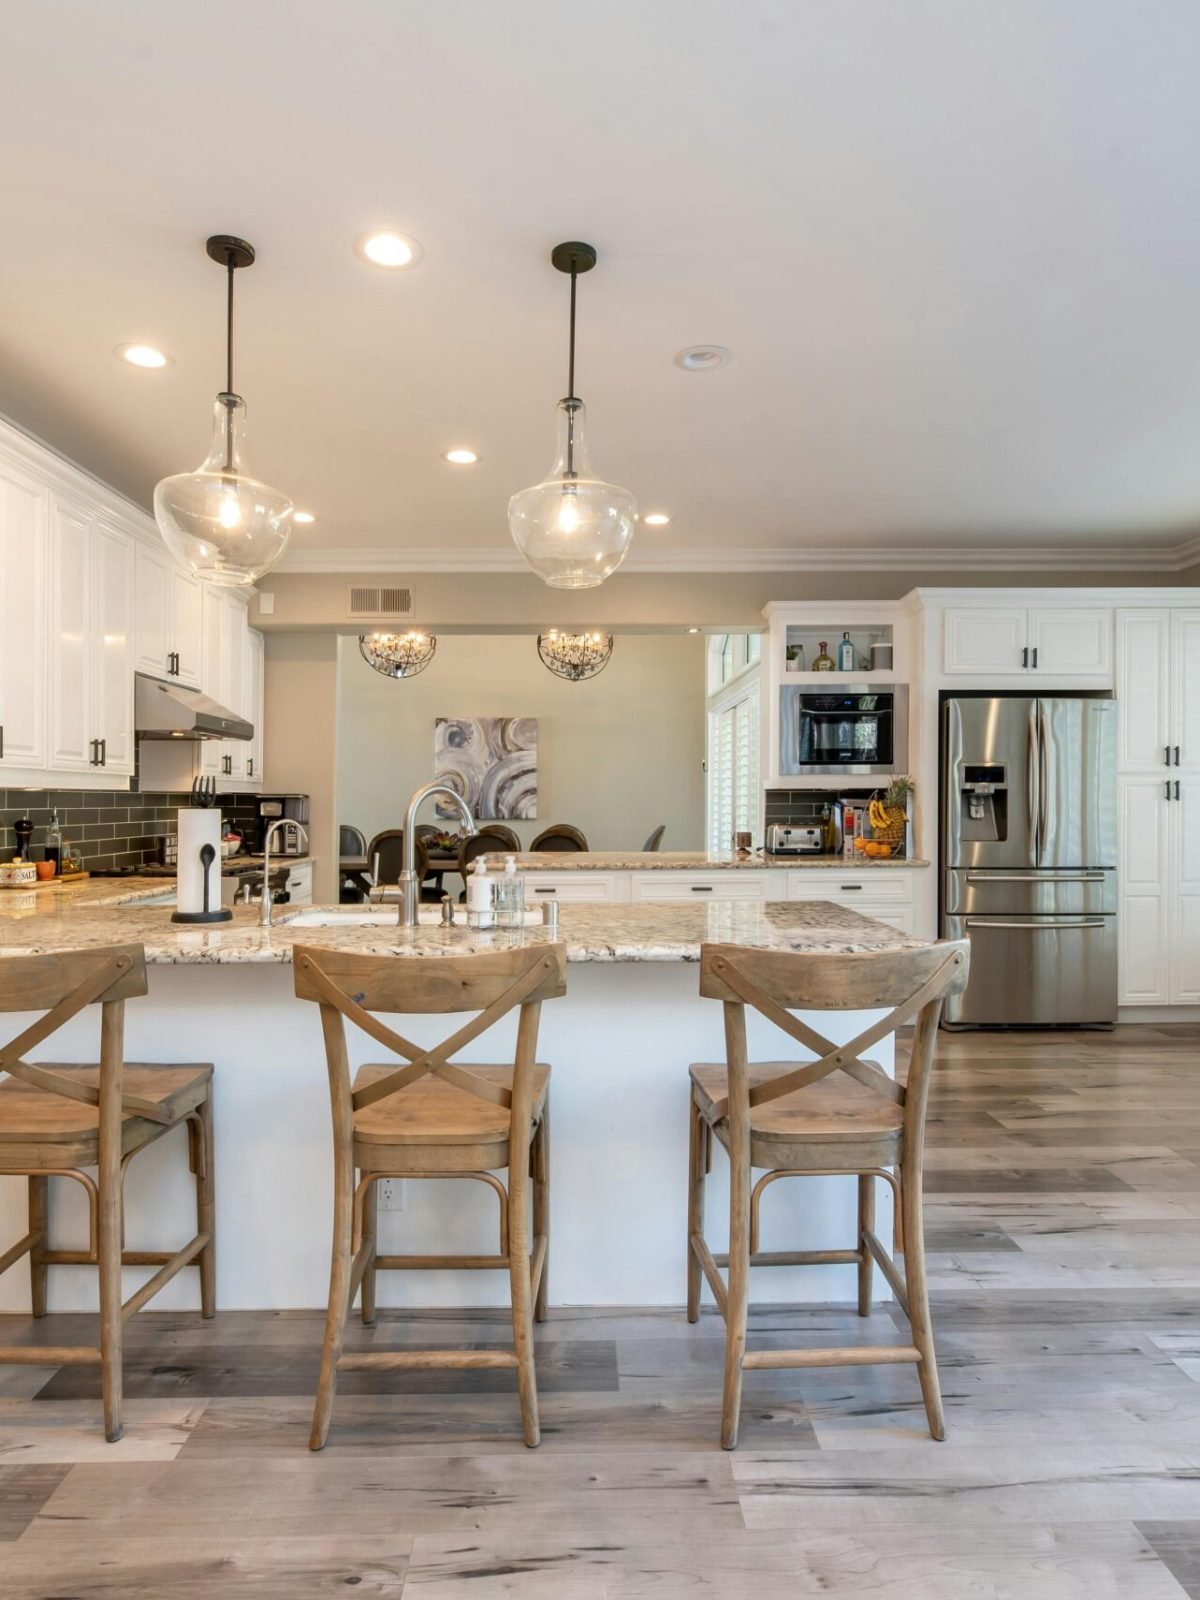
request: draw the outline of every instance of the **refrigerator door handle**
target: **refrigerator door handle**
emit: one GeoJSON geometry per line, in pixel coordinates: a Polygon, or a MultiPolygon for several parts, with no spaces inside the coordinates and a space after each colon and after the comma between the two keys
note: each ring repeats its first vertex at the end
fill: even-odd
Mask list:
{"type": "Polygon", "coordinates": [[[1037,737],[1039,770],[1038,785],[1039,795],[1038,862],[1044,861],[1047,851],[1052,779],[1049,730],[1048,720],[1043,702],[1037,701],[1037,737]]]}
{"type": "Polygon", "coordinates": [[[1101,871],[1074,871],[1070,869],[1044,869],[1027,873],[991,871],[983,875],[968,874],[965,881],[969,884],[986,884],[1000,882],[1105,882],[1105,873],[1101,871]]]}
{"type": "Polygon", "coordinates": [[[1027,820],[1027,844],[1030,858],[1035,864],[1038,860],[1038,841],[1040,810],[1040,795],[1037,716],[1038,702],[1032,701],[1029,708],[1027,730],[1027,759],[1026,782],[1027,820]]]}
{"type": "Polygon", "coordinates": [[[964,926],[968,929],[976,928],[1037,931],[1050,930],[1102,928],[1108,924],[1105,918],[1075,918],[1062,920],[1041,918],[1028,921],[1004,920],[996,918],[973,918],[969,917],[964,920],[964,926]]]}

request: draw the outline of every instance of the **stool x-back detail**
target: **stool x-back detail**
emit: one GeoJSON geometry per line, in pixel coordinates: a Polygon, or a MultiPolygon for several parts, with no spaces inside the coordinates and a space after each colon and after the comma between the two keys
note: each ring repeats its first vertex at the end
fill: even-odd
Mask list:
{"type": "Polygon", "coordinates": [[[532,1323],[545,1318],[549,1232],[549,1067],[535,1062],[541,1002],[566,994],[564,946],[545,945],[465,957],[367,957],[325,948],[294,947],[295,993],[320,1005],[331,1096],[334,1150],[334,1219],[329,1306],[310,1448],[322,1449],[329,1430],[338,1370],[505,1368],[516,1371],[525,1444],[540,1443],[532,1323]],[[361,1284],[363,1322],[375,1321],[377,1269],[505,1269],[510,1273],[513,1350],[342,1351],[345,1321],[361,1284]],[[375,1184],[389,1176],[432,1179],[479,1179],[497,1191],[500,1204],[500,1243],[497,1255],[380,1255],[377,1250],[375,1184]],[[383,1024],[373,1013],[448,1014],[479,1013],[438,1046],[423,1050],[383,1024]],[[455,1063],[451,1058],[516,1007],[520,1008],[513,1065],[455,1063]],[[409,1064],[362,1066],[351,1082],[344,1023],[347,1019],[409,1064]],[[508,1168],[508,1190],[494,1173],[508,1168]]]}
{"type": "Polygon", "coordinates": [[[122,1326],[185,1266],[194,1263],[199,1269],[202,1316],[215,1315],[215,1212],[213,1178],[212,1065],[125,1063],[124,1059],[124,1002],[148,993],[142,946],[132,945],[0,959],[0,1012],[45,1012],[0,1051],[0,1174],[28,1177],[29,1221],[27,1234],[0,1256],[0,1273],[29,1253],[34,1317],[46,1313],[48,1267],[56,1265],[93,1265],[99,1268],[99,1347],[0,1346],[0,1362],[50,1365],[100,1363],[105,1434],[110,1443],[122,1437],[122,1326]],[[132,1157],[181,1123],[188,1127],[189,1164],[196,1181],[197,1233],[175,1253],[123,1249],[123,1182],[132,1157]],[[31,1063],[24,1058],[88,1005],[101,1004],[99,1065],[31,1063]],[[53,1249],[49,1242],[49,1177],[75,1179],[87,1193],[90,1225],[88,1250],[53,1249]],[[159,1269],[122,1304],[122,1266],[153,1266],[159,1269]],[[83,1169],[96,1167],[96,1180],[83,1169]]]}
{"type": "Polygon", "coordinates": [[[721,1444],[736,1448],[743,1369],[916,1363],[932,1437],[943,1440],[945,1432],[928,1302],[923,1235],[923,1145],[935,1040],[943,998],[966,987],[970,945],[962,940],[895,952],[835,955],[764,951],[728,945],[704,945],[701,954],[701,995],[724,1002],[727,1063],[692,1066],[688,1240],[688,1319],[698,1320],[702,1271],[726,1321],[726,1359],[721,1444]],[[858,1263],[858,1313],[870,1314],[872,1267],[877,1263],[910,1321],[910,1345],[746,1351],[749,1267],[858,1263]],[[758,1247],[758,1210],[763,1189],[778,1178],[857,1174],[859,1194],[858,1240],[853,1250],[761,1252],[758,1247]],[[703,1237],[704,1187],[714,1133],[730,1160],[730,1239],[728,1255],[713,1255],[703,1237]],[[748,1063],[745,1007],[752,1007],[817,1058],[807,1062],[748,1063]],[[891,1009],[852,1041],[838,1047],[791,1013],[793,1007],[807,1012],[891,1009]],[[907,1082],[903,1087],[862,1054],[915,1016],[916,1022],[907,1082]],[[902,1270],[874,1232],[875,1179],[889,1182],[899,1202],[895,1243],[904,1251],[902,1270]],[[752,1189],[752,1168],[767,1169],[752,1189]]]}

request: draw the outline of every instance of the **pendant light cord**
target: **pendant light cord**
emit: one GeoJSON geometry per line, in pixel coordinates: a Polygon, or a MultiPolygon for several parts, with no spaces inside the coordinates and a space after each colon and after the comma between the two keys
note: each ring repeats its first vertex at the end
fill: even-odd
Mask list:
{"type": "Polygon", "coordinates": [[[569,363],[568,384],[567,477],[574,478],[574,461],[575,405],[569,403],[575,401],[576,290],[577,282],[577,273],[573,266],[570,275],[569,363]]]}
{"type": "Polygon", "coordinates": [[[233,394],[233,322],[234,300],[234,280],[235,268],[232,255],[227,260],[227,375],[226,392],[233,394]]]}

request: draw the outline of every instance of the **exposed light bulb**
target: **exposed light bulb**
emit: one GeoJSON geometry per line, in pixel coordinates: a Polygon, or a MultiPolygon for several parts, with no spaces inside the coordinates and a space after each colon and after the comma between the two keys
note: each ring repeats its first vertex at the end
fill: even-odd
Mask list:
{"type": "Polygon", "coordinates": [[[236,493],[227,492],[222,494],[218,511],[218,521],[223,528],[230,530],[237,528],[241,520],[240,507],[236,493]]]}
{"type": "Polygon", "coordinates": [[[577,497],[573,488],[564,488],[558,516],[558,528],[560,532],[570,535],[578,531],[580,519],[577,497]]]}

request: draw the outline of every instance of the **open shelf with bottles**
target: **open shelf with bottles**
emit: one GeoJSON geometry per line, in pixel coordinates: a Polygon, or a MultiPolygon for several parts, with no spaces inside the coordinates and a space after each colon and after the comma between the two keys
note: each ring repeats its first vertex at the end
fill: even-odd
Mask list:
{"type": "Polygon", "coordinates": [[[893,625],[879,622],[812,623],[805,621],[785,623],[783,630],[783,659],[779,666],[782,681],[795,682],[836,680],[843,684],[858,680],[878,682],[895,681],[893,625]],[[820,670],[815,666],[823,651],[834,662],[833,669],[820,670]],[[848,645],[853,664],[847,668],[843,663],[844,648],[848,645]]]}

